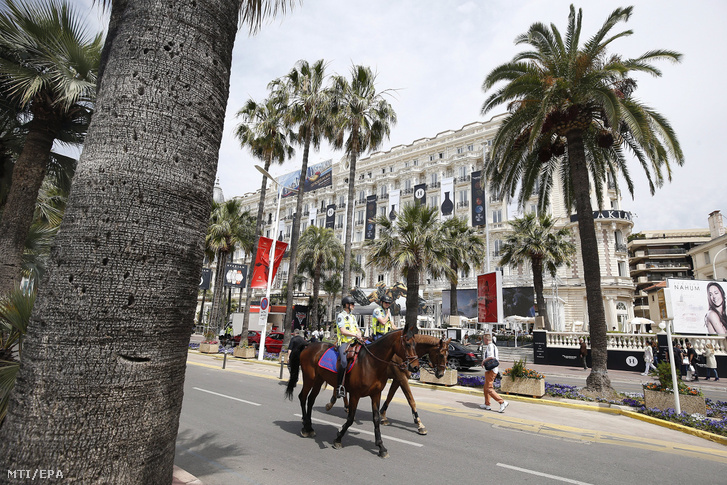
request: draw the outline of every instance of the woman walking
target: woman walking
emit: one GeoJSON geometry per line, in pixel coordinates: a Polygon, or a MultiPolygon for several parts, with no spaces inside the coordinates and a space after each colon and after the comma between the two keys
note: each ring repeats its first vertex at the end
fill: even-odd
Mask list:
{"type": "MultiPolygon", "coordinates": [[[[502,399],[493,388],[493,384],[496,376],[499,372],[499,367],[495,367],[485,371],[485,384],[483,389],[485,401],[486,402],[479,407],[486,410],[491,410],[491,398],[501,405],[498,412],[503,413],[509,404],[509,402],[502,399]]],[[[492,341],[492,337],[490,333],[483,336],[483,367],[486,367],[486,362],[493,360],[498,360],[499,354],[496,345],[492,341]]]]}
{"type": "Polygon", "coordinates": [[[706,359],[706,380],[709,380],[712,375],[714,376],[714,380],[718,381],[719,379],[717,371],[717,367],[716,358],[714,352],[714,348],[711,343],[707,343],[705,350],[704,355],[706,359]]]}
{"type": "Polygon", "coordinates": [[[640,375],[644,376],[648,375],[649,371],[652,370],[656,371],[657,370],[653,363],[654,359],[653,350],[650,340],[647,340],[644,349],[644,353],[645,371],[640,375]]]}

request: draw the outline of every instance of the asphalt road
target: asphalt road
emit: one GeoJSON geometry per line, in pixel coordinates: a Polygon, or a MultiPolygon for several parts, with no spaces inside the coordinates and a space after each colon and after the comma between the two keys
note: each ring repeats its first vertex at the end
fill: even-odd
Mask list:
{"type": "Polygon", "coordinates": [[[340,404],[328,413],[323,408],[331,390],[321,391],[313,412],[316,438],[301,438],[300,403],[283,400],[284,380],[278,380],[278,367],[235,363],[222,371],[219,360],[190,354],[177,447],[176,464],[199,478],[206,485],[249,483],[272,484],[357,483],[455,483],[459,484],[562,483],[599,484],[628,483],[725,483],[727,447],[689,435],[618,415],[513,401],[505,414],[479,410],[482,395],[414,388],[420,415],[430,433],[426,436],[418,435],[404,398],[399,394],[387,413],[393,425],[382,428],[384,442],[390,453],[388,460],[377,457],[369,399],[362,399],[356,421],[343,440],[344,449],[335,450],[330,446],[346,417],[340,404]]]}

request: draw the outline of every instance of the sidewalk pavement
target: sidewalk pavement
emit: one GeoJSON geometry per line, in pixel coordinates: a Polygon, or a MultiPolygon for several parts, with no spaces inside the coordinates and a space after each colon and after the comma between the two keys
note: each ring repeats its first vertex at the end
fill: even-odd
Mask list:
{"type": "MultiPolygon", "coordinates": [[[[556,409],[568,408],[629,417],[647,423],[678,431],[723,445],[727,445],[727,438],[669,422],[663,421],[632,411],[630,407],[590,402],[551,398],[531,398],[507,394],[506,400],[532,404],[545,405],[539,411],[540,418],[551,415],[555,418],[562,418],[562,412],[556,409]]],[[[279,379],[282,371],[283,378],[288,379],[287,366],[281,371],[280,361],[259,361],[255,359],[239,359],[228,354],[225,364],[227,369],[252,373],[271,378],[279,379]]],[[[576,366],[558,366],[527,363],[527,367],[544,374],[550,382],[557,382],[558,377],[582,379],[584,385],[590,371],[576,366]]],[[[608,370],[612,383],[627,383],[636,385],[653,380],[653,377],[640,375],[639,371],[608,370]]],[[[223,354],[204,354],[191,349],[188,354],[188,362],[195,364],[222,368],[223,354]]],[[[459,386],[446,387],[437,385],[422,384],[417,381],[410,381],[411,386],[471,395],[480,398],[482,394],[482,389],[459,386]]],[[[196,477],[175,466],[173,485],[204,485],[196,477]]],[[[717,382],[700,379],[699,385],[703,387],[727,392],[727,379],[717,382]]],[[[606,420],[595,419],[589,422],[589,427],[605,432],[614,431],[606,420]]],[[[513,361],[501,360],[503,369],[511,365],[513,361]]],[[[654,432],[650,432],[651,437],[655,436],[654,432]]]]}

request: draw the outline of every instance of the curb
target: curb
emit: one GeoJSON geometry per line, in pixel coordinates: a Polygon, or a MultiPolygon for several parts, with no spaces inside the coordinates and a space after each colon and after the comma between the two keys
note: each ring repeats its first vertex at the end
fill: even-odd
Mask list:
{"type": "MultiPolygon", "coordinates": [[[[706,431],[663,420],[636,412],[619,405],[612,405],[608,403],[579,403],[548,399],[540,399],[510,394],[506,394],[509,400],[544,405],[556,406],[610,414],[619,415],[639,420],[663,427],[678,431],[727,446],[727,437],[706,431]]],[[[409,385],[432,390],[437,390],[477,396],[482,395],[482,389],[460,386],[444,386],[433,384],[423,384],[414,380],[410,380],[409,385]]],[[[276,366],[280,366],[280,361],[259,361],[255,358],[254,363],[276,366]]],[[[188,351],[203,355],[211,356],[222,361],[223,356],[219,354],[204,354],[191,349],[188,351]]]]}

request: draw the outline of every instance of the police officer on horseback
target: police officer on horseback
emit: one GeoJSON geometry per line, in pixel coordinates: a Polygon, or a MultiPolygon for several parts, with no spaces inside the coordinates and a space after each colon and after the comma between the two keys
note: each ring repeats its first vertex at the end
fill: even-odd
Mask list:
{"type": "Polygon", "coordinates": [[[381,337],[393,329],[397,329],[391,318],[391,306],[393,302],[393,298],[385,293],[380,299],[380,305],[375,308],[373,312],[372,327],[372,340],[375,340],[381,337]]]}
{"type": "Polygon", "coordinates": [[[343,384],[347,363],[346,352],[350,344],[357,339],[362,339],[362,335],[357,325],[356,319],[352,313],[355,304],[355,300],[350,296],[344,296],[341,303],[343,310],[338,314],[336,322],[339,359],[338,375],[337,398],[345,397],[345,389],[343,384]]]}

